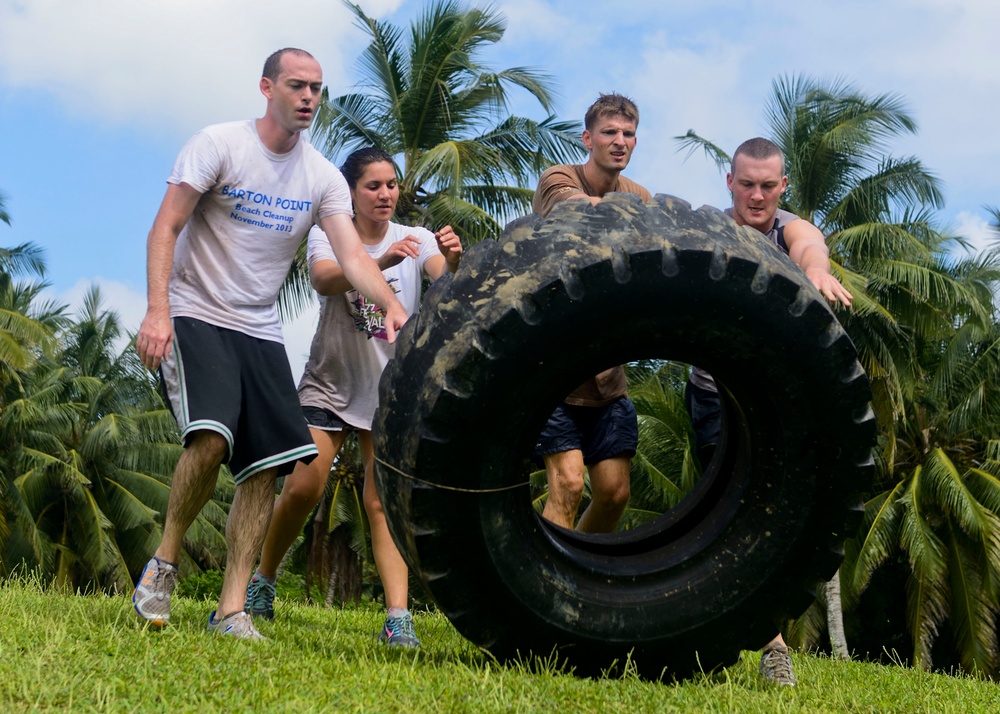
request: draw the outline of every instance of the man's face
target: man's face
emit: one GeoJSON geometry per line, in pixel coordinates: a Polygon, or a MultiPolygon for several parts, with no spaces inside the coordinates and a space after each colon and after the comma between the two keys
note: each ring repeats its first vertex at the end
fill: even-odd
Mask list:
{"type": "Polygon", "coordinates": [[[761,232],[767,232],[772,226],[780,198],[787,186],[787,176],[783,176],[783,164],[782,157],[778,155],[764,160],[750,158],[741,154],[734,160],[732,173],[727,174],[727,185],[733,197],[733,217],[739,225],[747,225],[761,232]]]}
{"type": "Polygon", "coordinates": [[[273,82],[265,77],[261,79],[261,90],[269,101],[268,112],[281,127],[290,133],[295,133],[309,128],[320,100],[322,88],[322,73],[319,63],[313,58],[289,52],[281,56],[281,69],[276,80],[273,82]]]}
{"type": "Polygon", "coordinates": [[[598,167],[607,171],[620,172],[626,168],[636,144],[636,123],[621,116],[601,116],[597,121],[592,131],[586,129],[581,137],[590,154],[590,161],[598,167]]]}

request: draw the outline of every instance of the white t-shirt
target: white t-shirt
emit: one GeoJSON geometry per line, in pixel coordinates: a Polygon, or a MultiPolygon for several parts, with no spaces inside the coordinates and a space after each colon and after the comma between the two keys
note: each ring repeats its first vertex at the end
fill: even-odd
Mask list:
{"type": "Polygon", "coordinates": [[[282,342],[281,326],[275,303],[296,251],[309,229],[321,218],[340,213],[352,215],[350,193],[340,171],[301,137],[287,154],[276,154],[267,149],[257,135],[255,119],[210,126],[195,134],[181,150],[167,183],[185,183],[204,193],[176,242],[169,292],[172,316],[187,316],[262,339],[282,342]]]}
{"type": "MultiPolygon", "coordinates": [[[[384,327],[384,311],[353,289],[344,294],[322,297],[318,325],[298,391],[301,404],[330,410],[353,427],[369,431],[378,405],[378,382],[384,368],[395,352],[395,345],[387,342],[384,327]]],[[[418,258],[407,258],[382,273],[409,316],[419,310],[424,263],[430,258],[441,254],[433,234],[426,229],[390,223],[386,236],[378,245],[364,245],[371,258],[377,259],[386,253],[391,245],[411,234],[421,241],[418,258]]],[[[317,227],[310,231],[308,241],[308,260],[310,267],[320,260],[336,260],[325,233],[317,227]]]]}

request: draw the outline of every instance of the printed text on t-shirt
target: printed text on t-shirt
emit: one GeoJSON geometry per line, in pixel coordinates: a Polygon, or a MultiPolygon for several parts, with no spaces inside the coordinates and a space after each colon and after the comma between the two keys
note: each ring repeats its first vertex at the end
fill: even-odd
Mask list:
{"type": "Polygon", "coordinates": [[[292,215],[273,212],[271,208],[294,212],[306,212],[311,210],[312,201],[293,199],[270,195],[246,189],[239,189],[227,185],[222,187],[220,195],[235,198],[238,202],[230,213],[230,218],[256,227],[288,233],[294,232],[292,226],[296,218],[292,215]]]}

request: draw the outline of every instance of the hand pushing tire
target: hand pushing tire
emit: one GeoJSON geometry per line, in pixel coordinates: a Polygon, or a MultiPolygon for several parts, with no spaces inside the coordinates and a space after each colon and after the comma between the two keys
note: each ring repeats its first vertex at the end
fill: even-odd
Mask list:
{"type": "Polygon", "coordinates": [[[485,242],[470,249],[456,274],[439,279],[426,294],[421,312],[401,332],[395,358],[383,374],[375,426],[376,479],[394,540],[426,591],[463,635],[501,659],[557,653],[582,674],[596,674],[630,660],[647,677],[680,677],[734,662],[742,649],[759,649],[774,636],[781,618],[800,615],[812,601],[814,587],[832,577],[842,558],[841,545],[860,517],[859,493],[871,477],[875,426],[867,380],[848,337],[823,299],[788,257],[752,229],[740,227],[715,208],[692,210],[685,202],[661,194],[648,204],[626,194],[611,194],[594,207],[585,201],[562,201],[545,219],[533,215],[511,223],[499,242],[485,242]],[[553,526],[536,515],[530,505],[528,460],[540,430],[556,405],[575,387],[604,368],[643,358],[672,359],[704,367],[717,378],[725,407],[724,430],[716,456],[691,495],[651,524],[611,535],[589,536],[553,526]]]}

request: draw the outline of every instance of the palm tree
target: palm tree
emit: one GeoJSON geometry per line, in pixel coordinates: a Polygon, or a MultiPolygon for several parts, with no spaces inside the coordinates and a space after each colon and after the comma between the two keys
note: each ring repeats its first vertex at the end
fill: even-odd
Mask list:
{"type": "Polygon", "coordinates": [[[40,293],[47,285],[34,283],[20,283],[15,280],[17,276],[26,274],[42,277],[45,271],[42,250],[29,242],[12,248],[0,248],[0,381],[13,378],[13,370],[25,368],[31,361],[34,349],[52,336],[59,323],[59,311],[52,303],[41,304],[38,298],[40,293]]]}
{"type": "Polygon", "coordinates": [[[557,121],[553,115],[553,96],[550,77],[523,66],[495,71],[478,59],[485,50],[502,39],[507,24],[495,7],[464,9],[457,0],[436,0],[411,24],[408,35],[399,27],[370,18],[357,5],[346,3],[356,15],[356,23],[372,40],[358,62],[361,79],[357,91],[330,99],[326,93],[312,131],[331,159],[364,146],[377,146],[398,158],[401,178],[397,214],[406,223],[436,228],[450,223],[468,243],[499,236],[506,219],[530,213],[534,182],[543,170],[553,163],[570,162],[584,156],[579,123],[557,121]],[[510,90],[523,88],[549,115],[540,122],[508,114],[510,90]]]}
{"type": "Polygon", "coordinates": [[[9,457],[12,440],[3,425],[14,392],[22,387],[24,374],[38,358],[52,348],[56,331],[63,322],[62,308],[39,300],[39,295],[46,285],[42,283],[16,281],[15,276],[26,273],[41,277],[45,272],[40,249],[30,244],[24,244],[11,249],[0,249],[0,433],[3,437],[0,441],[0,543],[9,543],[12,534],[11,522],[19,518],[13,480],[17,472],[13,461],[9,457]]]}
{"type": "MultiPolygon", "coordinates": [[[[554,117],[554,94],[550,77],[531,68],[515,67],[497,71],[480,61],[481,54],[503,38],[507,22],[494,7],[465,9],[459,0],[436,0],[411,25],[407,34],[403,28],[368,17],[358,5],[343,0],[356,17],[356,24],[372,40],[356,64],[361,78],[354,91],[331,99],[325,89],[312,131],[313,139],[335,164],[357,148],[377,146],[395,157],[401,186],[395,219],[405,224],[435,229],[451,224],[467,246],[500,235],[507,220],[530,213],[534,186],[542,170],[555,163],[571,163],[585,157],[579,122],[563,122],[554,117]],[[525,90],[548,115],[540,121],[508,113],[512,91],[525,90]]],[[[282,318],[294,317],[313,300],[303,244],[279,295],[278,306],[282,318]]]]}

